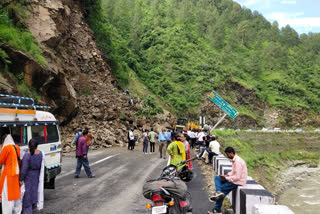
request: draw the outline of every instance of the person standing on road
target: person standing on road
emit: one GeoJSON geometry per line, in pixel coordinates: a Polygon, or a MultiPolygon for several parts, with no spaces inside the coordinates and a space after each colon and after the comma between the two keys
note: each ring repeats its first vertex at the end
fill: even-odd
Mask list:
{"type": "Polygon", "coordinates": [[[29,151],[24,154],[22,161],[20,177],[19,176],[20,185],[25,185],[25,191],[23,197],[23,205],[22,214],[32,214],[33,208],[37,207],[40,211],[43,207],[43,196],[44,174],[44,158],[45,156],[43,152],[37,149],[38,145],[38,141],[31,139],[28,145],[29,151]]]}
{"type": "Polygon", "coordinates": [[[203,128],[200,133],[198,135],[198,148],[199,152],[198,150],[199,154],[201,151],[200,149],[205,145],[204,143],[205,131],[203,128]]]}
{"type": "MultiPolygon", "coordinates": [[[[170,156],[170,164],[175,165],[175,166],[180,162],[184,160],[186,160],[185,146],[184,145],[181,141],[180,136],[184,135],[182,134],[176,134],[173,139],[175,140],[168,146],[167,151],[170,156]]],[[[185,165],[180,165],[178,169],[179,170],[185,165]]]]}
{"type": "Polygon", "coordinates": [[[150,153],[153,153],[155,150],[155,140],[157,136],[157,133],[153,131],[153,128],[151,128],[151,132],[148,133],[148,137],[150,142],[150,153]]]}
{"type": "Polygon", "coordinates": [[[77,163],[76,170],[74,176],[74,178],[79,178],[82,166],[83,165],[88,178],[93,178],[96,176],[92,174],[87,157],[86,146],[86,138],[88,134],[88,130],[84,130],[81,137],[79,138],[78,142],[78,146],[76,152],[77,163]]]}
{"type": "Polygon", "coordinates": [[[134,133],[133,135],[134,128],[132,128],[129,130],[128,137],[129,141],[128,146],[128,150],[129,150],[133,151],[134,147],[134,133]]]}
{"type": "MultiPolygon", "coordinates": [[[[190,145],[186,138],[186,135],[188,134],[181,134],[180,137],[181,143],[182,141],[185,147],[186,156],[186,160],[191,159],[191,156],[190,145]]],[[[192,161],[189,161],[187,164],[189,170],[192,170],[193,168],[192,161]]]]}
{"type": "Polygon", "coordinates": [[[166,147],[167,139],[166,135],[165,130],[163,127],[162,130],[159,134],[158,137],[159,146],[160,158],[166,159],[166,149],[167,149],[166,147]]]}
{"type": "Polygon", "coordinates": [[[0,180],[0,187],[2,206],[2,213],[7,214],[17,213],[21,213],[22,207],[20,196],[19,174],[20,172],[19,168],[20,154],[20,150],[19,146],[15,145],[13,138],[10,134],[6,134],[2,136],[1,146],[2,148],[0,155],[0,164],[3,165],[2,168],[0,180]]]}
{"type": "Polygon", "coordinates": [[[193,131],[193,129],[192,131],[190,127],[187,133],[190,138],[190,147],[193,149],[195,141],[196,140],[195,135],[193,131]]]}
{"type": "Polygon", "coordinates": [[[211,201],[216,201],[215,206],[212,212],[208,210],[208,214],[212,214],[214,213],[219,214],[223,213],[221,211],[222,204],[225,197],[228,193],[239,186],[242,186],[246,184],[247,176],[247,169],[245,161],[237,155],[235,155],[235,151],[232,147],[228,147],[224,150],[228,158],[233,160],[232,161],[232,171],[227,174],[228,175],[220,176],[216,176],[214,180],[215,182],[215,186],[216,192],[214,192],[213,196],[208,199],[211,201]]]}
{"type": "Polygon", "coordinates": [[[166,150],[167,148],[170,144],[172,140],[171,133],[170,129],[168,129],[165,133],[166,135],[167,141],[166,150]]]}
{"type": "Polygon", "coordinates": [[[78,140],[79,138],[82,134],[82,128],[79,128],[76,134],[75,135],[74,139],[74,143],[77,147],[78,140]]]}
{"type": "Polygon", "coordinates": [[[148,133],[147,135],[148,130],[145,130],[143,133],[143,150],[144,154],[147,154],[148,146],[148,133]]]}
{"type": "Polygon", "coordinates": [[[87,156],[88,154],[90,144],[90,140],[94,138],[93,137],[91,133],[88,129],[89,128],[86,128],[84,129],[88,131],[88,134],[86,138],[86,144],[87,148],[86,146],[87,152],[87,156]]]}

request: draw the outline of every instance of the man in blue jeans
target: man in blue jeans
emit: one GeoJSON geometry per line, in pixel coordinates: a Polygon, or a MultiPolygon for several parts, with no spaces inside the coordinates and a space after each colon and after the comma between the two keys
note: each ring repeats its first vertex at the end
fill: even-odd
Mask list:
{"type": "Polygon", "coordinates": [[[96,176],[92,174],[89,164],[87,156],[87,149],[86,138],[88,134],[88,130],[84,130],[82,134],[79,138],[78,141],[78,145],[76,149],[76,153],[77,163],[76,170],[74,176],[74,178],[79,178],[81,170],[82,164],[88,177],[89,178],[93,178],[96,176]]]}
{"type": "Polygon", "coordinates": [[[222,213],[221,209],[223,201],[226,195],[231,191],[239,186],[242,186],[246,184],[247,176],[247,168],[245,163],[244,160],[237,155],[235,155],[235,151],[232,147],[228,147],[224,150],[228,158],[233,160],[232,161],[232,171],[226,175],[222,176],[216,176],[214,180],[215,180],[215,184],[216,192],[209,199],[211,202],[216,201],[213,211],[208,211],[208,214],[220,214],[222,213]]]}

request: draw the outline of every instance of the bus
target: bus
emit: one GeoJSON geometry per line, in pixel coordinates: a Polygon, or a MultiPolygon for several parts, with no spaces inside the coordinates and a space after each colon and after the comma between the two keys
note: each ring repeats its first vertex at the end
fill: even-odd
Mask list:
{"type": "Polygon", "coordinates": [[[34,102],[32,98],[9,95],[4,94],[0,94],[0,132],[1,136],[4,134],[11,134],[14,140],[16,145],[19,145],[21,154],[21,159],[26,151],[28,151],[28,143],[31,138],[35,139],[39,142],[38,149],[42,150],[45,154],[45,170],[44,187],[47,189],[55,189],[55,177],[61,173],[62,153],[62,148],[58,122],[54,115],[47,111],[37,110],[38,109],[49,109],[51,107],[34,105],[34,102]]]}

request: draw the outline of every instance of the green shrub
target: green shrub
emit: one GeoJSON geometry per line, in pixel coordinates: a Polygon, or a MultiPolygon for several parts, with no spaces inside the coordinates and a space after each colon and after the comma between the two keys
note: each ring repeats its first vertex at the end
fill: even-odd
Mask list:
{"type": "Polygon", "coordinates": [[[89,96],[91,94],[91,90],[88,88],[81,88],[80,91],[80,95],[89,96]]]}
{"type": "Polygon", "coordinates": [[[119,116],[120,121],[121,120],[125,119],[125,115],[121,112],[119,116]]]}
{"type": "Polygon", "coordinates": [[[157,104],[154,97],[152,96],[148,96],[144,97],[142,101],[143,101],[143,108],[141,109],[139,109],[137,114],[140,116],[146,116],[148,118],[156,115],[160,113],[163,113],[163,109],[157,104]]]}
{"type": "MultiPolygon", "coordinates": [[[[30,32],[25,29],[15,26],[10,19],[8,13],[8,9],[0,9],[0,41],[12,47],[25,52],[31,56],[38,62],[42,65],[46,65],[47,63],[45,59],[42,55],[42,51],[34,38],[30,32]]],[[[1,59],[6,58],[4,54],[3,54],[1,50],[0,53],[1,59]]]]}
{"type": "Polygon", "coordinates": [[[1,60],[4,64],[8,64],[11,63],[8,56],[5,51],[0,48],[0,62],[1,60]]]}

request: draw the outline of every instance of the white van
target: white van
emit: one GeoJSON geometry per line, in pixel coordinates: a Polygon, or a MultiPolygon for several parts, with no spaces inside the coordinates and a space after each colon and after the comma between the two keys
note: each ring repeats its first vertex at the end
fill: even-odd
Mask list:
{"type": "Polygon", "coordinates": [[[61,140],[59,130],[58,122],[54,116],[49,112],[36,110],[37,108],[48,109],[51,107],[43,106],[38,106],[33,104],[33,99],[31,98],[0,94],[0,132],[1,136],[6,133],[11,134],[16,144],[20,146],[21,158],[28,149],[28,143],[31,138],[36,139],[39,143],[38,149],[44,151],[45,155],[45,165],[46,169],[45,176],[45,188],[54,189],[56,176],[61,173],[61,165],[62,157],[61,140]]]}

